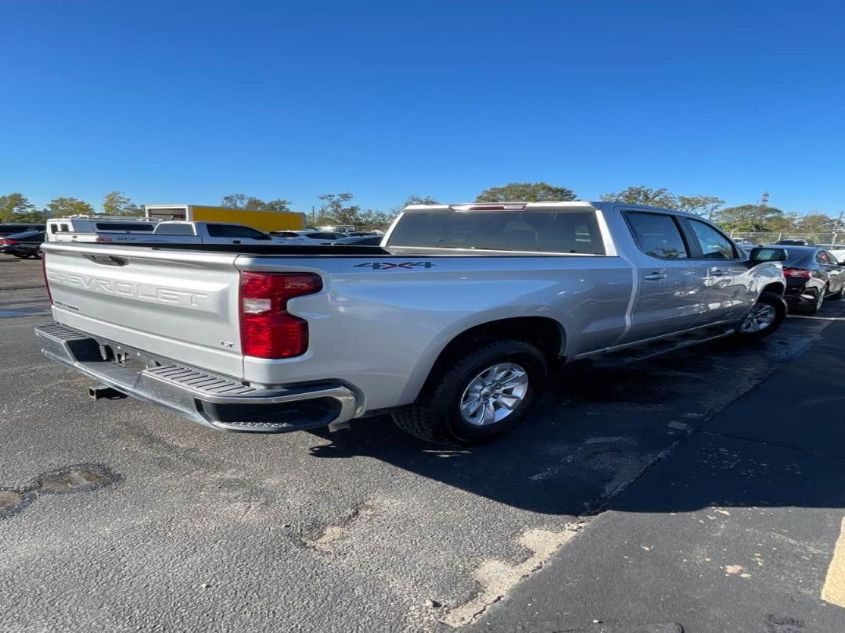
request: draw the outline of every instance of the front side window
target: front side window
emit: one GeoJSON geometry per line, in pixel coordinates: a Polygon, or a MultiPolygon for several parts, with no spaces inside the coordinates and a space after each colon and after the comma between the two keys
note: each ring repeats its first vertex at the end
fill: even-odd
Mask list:
{"type": "Polygon", "coordinates": [[[690,257],[677,224],[672,216],[664,214],[637,212],[627,212],[626,216],[635,239],[640,249],[646,254],[659,259],[684,259],[690,257]]]}
{"type": "Polygon", "coordinates": [[[733,245],[728,238],[727,238],[717,230],[709,225],[696,220],[690,220],[689,223],[701,248],[701,257],[705,259],[712,259],[727,260],[738,259],[733,245]]]}

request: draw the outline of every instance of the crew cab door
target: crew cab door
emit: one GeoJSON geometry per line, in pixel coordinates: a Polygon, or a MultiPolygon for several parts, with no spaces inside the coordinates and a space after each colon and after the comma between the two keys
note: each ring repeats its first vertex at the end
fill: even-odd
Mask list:
{"type": "Polygon", "coordinates": [[[700,269],[703,300],[702,324],[707,324],[741,319],[753,306],[757,294],[743,256],[730,239],[715,227],[703,221],[679,216],[679,223],[685,234],[691,253],[690,261],[696,263],[700,269]]]}
{"type": "Polygon", "coordinates": [[[690,329],[702,325],[702,315],[705,310],[704,281],[708,265],[691,259],[692,253],[676,217],[671,214],[647,211],[625,211],[624,215],[638,249],[634,262],[637,288],[630,315],[630,326],[619,343],[631,343],[690,329]]]}

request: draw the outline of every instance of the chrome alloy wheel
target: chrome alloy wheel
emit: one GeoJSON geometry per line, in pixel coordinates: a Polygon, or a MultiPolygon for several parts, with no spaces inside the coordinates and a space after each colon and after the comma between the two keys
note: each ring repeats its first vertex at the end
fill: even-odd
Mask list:
{"type": "Polygon", "coordinates": [[[759,332],[771,326],[775,321],[777,314],[775,308],[771,305],[763,303],[759,303],[754,306],[752,310],[744,320],[740,327],[740,332],[748,334],[759,332]]]}
{"type": "Polygon", "coordinates": [[[468,423],[475,426],[485,426],[500,422],[509,416],[523,401],[528,391],[529,379],[527,371],[522,367],[514,363],[500,363],[483,370],[469,384],[461,396],[460,407],[462,418],[468,423]]]}

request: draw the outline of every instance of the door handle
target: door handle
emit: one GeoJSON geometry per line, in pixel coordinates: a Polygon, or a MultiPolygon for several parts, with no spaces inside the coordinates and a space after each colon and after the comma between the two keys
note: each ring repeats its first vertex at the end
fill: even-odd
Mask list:
{"type": "Polygon", "coordinates": [[[666,273],[657,272],[653,272],[643,276],[643,280],[654,281],[666,279],[667,276],[666,273]]]}
{"type": "Polygon", "coordinates": [[[711,269],[710,274],[714,277],[718,277],[726,275],[726,271],[725,271],[721,269],[711,269]]]}

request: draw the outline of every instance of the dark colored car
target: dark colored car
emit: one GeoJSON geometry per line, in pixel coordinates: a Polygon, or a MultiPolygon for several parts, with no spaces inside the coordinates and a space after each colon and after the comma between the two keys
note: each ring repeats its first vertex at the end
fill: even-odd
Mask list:
{"type": "Polygon", "coordinates": [[[782,252],[786,258],[782,260],[787,287],[784,298],[791,307],[804,309],[813,314],[819,311],[827,298],[833,296],[841,296],[845,285],[845,265],[839,263],[836,257],[825,249],[814,246],[799,246],[779,245],[754,250],[764,256],[766,250],[782,252]]]}
{"type": "Polygon", "coordinates": [[[43,231],[45,230],[45,224],[21,223],[0,223],[0,237],[4,237],[10,235],[25,232],[38,230],[43,231]]]}
{"type": "Polygon", "coordinates": [[[0,237],[0,253],[9,254],[22,258],[26,258],[31,257],[40,258],[40,246],[45,240],[45,230],[41,229],[15,233],[4,237],[0,237]]]}
{"type": "Polygon", "coordinates": [[[379,246],[384,236],[378,235],[367,235],[365,236],[354,236],[338,239],[333,242],[332,245],[351,245],[368,246],[372,245],[379,246]]]}
{"type": "Polygon", "coordinates": [[[802,239],[796,238],[794,239],[783,239],[776,242],[775,245],[784,246],[813,246],[813,242],[806,239],[802,239]]]}

